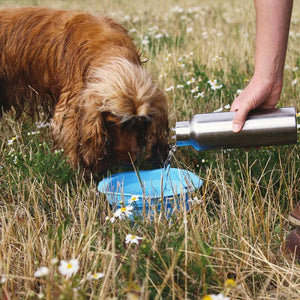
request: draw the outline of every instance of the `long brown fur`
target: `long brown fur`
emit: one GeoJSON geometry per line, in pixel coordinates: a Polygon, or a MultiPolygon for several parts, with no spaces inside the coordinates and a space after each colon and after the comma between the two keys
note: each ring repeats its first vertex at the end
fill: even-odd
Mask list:
{"type": "Polygon", "coordinates": [[[9,111],[13,106],[17,116],[25,112],[33,116],[42,109],[51,120],[51,129],[56,146],[63,149],[73,167],[80,166],[95,174],[106,170],[115,163],[130,162],[129,156],[135,159],[146,145],[148,156],[155,158],[164,157],[167,150],[168,123],[167,116],[167,102],[164,94],[141,66],[140,54],[126,30],[114,20],[108,17],[96,17],[84,12],[56,10],[41,8],[16,8],[0,10],[0,111],[9,111]]]}

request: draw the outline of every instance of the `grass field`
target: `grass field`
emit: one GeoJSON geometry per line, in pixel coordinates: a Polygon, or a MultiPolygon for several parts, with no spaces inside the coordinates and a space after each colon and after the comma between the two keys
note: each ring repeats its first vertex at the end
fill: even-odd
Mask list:
{"type": "MultiPolygon", "coordinates": [[[[233,299],[300,299],[300,265],[282,255],[280,247],[287,233],[293,228],[286,218],[299,199],[300,184],[299,169],[299,145],[246,150],[242,149],[198,152],[188,147],[177,149],[171,166],[186,168],[199,175],[204,181],[203,188],[189,196],[194,203],[190,212],[179,212],[172,218],[167,219],[157,213],[153,219],[140,218],[110,221],[112,214],[103,195],[97,192],[97,182],[83,180],[78,172],[70,169],[61,151],[53,151],[47,124],[34,122],[24,117],[15,122],[12,114],[5,114],[0,124],[0,299],[202,299],[205,295],[222,293],[233,299]],[[72,276],[64,276],[62,261],[70,261],[69,270],[74,271],[72,276]],[[125,241],[128,234],[141,237],[137,244],[125,241]],[[47,273],[37,274],[41,267],[47,267],[47,273]]],[[[148,60],[146,66],[156,77],[168,95],[170,124],[173,128],[176,121],[187,120],[196,113],[226,110],[240,90],[245,87],[253,71],[255,16],[252,1],[168,0],[141,1],[51,0],[0,0],[0,7],[15,6],[43,6],[67,9],[77,9],[115,17],[128,29],[148,60]],[[217,79],[217,88],[213,89],[207,81],[217,79]]],[[[285,70],[285,80],[280,107],[293,106],[300,111],[300,2],[295,0],[285,70]]]]}

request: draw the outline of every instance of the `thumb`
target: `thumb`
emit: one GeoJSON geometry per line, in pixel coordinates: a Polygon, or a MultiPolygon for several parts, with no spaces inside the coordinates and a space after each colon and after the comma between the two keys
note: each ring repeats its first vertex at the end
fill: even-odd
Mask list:
{"type": "Polygon", "coordinates": [[[245,121],[250,110],[250,109],[245,108],[247,107],[240,106],[236,112],[233,119],[232,126],[232,131],[237,133],[238,132],[243,128],[245,121]]]}

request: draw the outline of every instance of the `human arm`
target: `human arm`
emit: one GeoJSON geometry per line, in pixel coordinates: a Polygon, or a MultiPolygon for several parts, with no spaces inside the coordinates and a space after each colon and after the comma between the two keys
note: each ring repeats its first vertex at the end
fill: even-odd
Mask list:
{"type": "Polygon", "coordinates": [[[269,109],[274,108],[279,100],[283,83],[283,79],[284,65],[286,53],[293,0],[255,0],[256,20],[255,64],[254,74],[246,88],[242,92],[233,102],[231,106],[231,111],[236,111],[233,121],[232,128],[233,132],[239,132],[242,128],[249,112],[258,107],[265,109],[269,109]]]}

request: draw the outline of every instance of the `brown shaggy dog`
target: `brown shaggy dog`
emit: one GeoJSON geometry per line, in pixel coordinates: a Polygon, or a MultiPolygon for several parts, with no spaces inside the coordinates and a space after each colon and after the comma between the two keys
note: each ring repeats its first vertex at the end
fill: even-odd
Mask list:
{"type": "Polygon", "coordinates": [[[130,162],[129,155],[134,161],[145,145],[148,155],[153,158],[164,157],[167,150],[168,123],[167,116],[167,102],[164,94],[141,66],[140,54],[126,30],[114,20],[108,17],[98,17],[82,12],[57,10],[41,8],[0,9],[0,112],[14,108],[18,117],[23,111],[34,116],[41,107],[48,117],[52,118],[51,128],[55,145],[64,150],[73,167],[81,166],[95,174],[107,170],[112,164],[130,162]]]}

